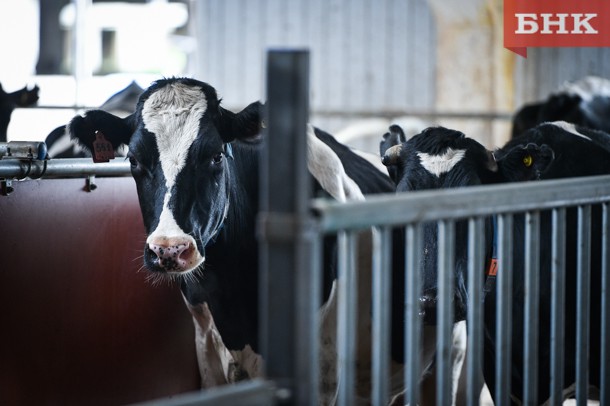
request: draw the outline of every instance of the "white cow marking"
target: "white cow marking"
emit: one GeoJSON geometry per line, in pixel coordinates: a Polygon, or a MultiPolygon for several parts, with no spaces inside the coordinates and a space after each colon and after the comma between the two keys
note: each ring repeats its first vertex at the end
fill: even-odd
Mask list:
{"type": "MultiPolygon", "coordinates": [[[[147,239],[147,244],[160,237],[168,238],[180,236],[188,240],[195,246],[195,241],[183,231],[177,223],[169,206],[173,186],[180,171],[184,168],[189,149],[198,135],[200,121],[207,108],[207,101],[203,92],[200,88],[194,88],[182,83],[173,83],[162,88],[151,94],[144,104],[142,111],[142,116],[145,128],[155,136],[162,170],[164,175],[167,189],[159,222],[156,228],[147,239]]],[[[199,265],[204,259],[198,255],[196,259],[199,265]]]]}
{"type": "Polygon", "coordinates": [[[589,141],[593,140],[589,137],[583,134],[578,132],[574,124],[563,121],[556,121],[552,123],[552,124],[563,129],[568,132],[577,136],[585,139],[589,141]]]}
{"type": "Polygon", "coordinates": [[[452,170],[454,166],[460,162],[465,157],[465,150],[454,150],[449,147],[445,153],[438,155],[433,155],[419,151],[417,154],[423,167],[429,172],[438,177],[443,174],[452,170]]]}

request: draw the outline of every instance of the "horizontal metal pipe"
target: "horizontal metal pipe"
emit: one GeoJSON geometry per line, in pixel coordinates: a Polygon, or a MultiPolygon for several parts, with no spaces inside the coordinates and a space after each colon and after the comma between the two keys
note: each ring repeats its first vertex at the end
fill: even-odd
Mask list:
{"type": "Polygon", "coordinates": [[[355,202],[339,203],[326,199],[317,199],[311,204],[320,216],[320,225],[322,230],[328,232],[343,229],[354,229],[429,221],[435,221],[439,219],[456,219],[489,215],[497,213],[507,213],[546,209],[576,205],[600,203],[610,200],[610,175],[599,176],[494,185],[392,194],[367,196],[366,202],[355,202]]]}
{"type": "Polygon", "coordinates": [[[27,177],[32,179],[43,178],[60,178],[79,177],[93,175],[102,177],[121,176],[131,176],[130,167],[129,162],[123,157],[113,159],[107,163],[93,163],[91,158],[74,158],[52,159],[46,161],[36,160],[6,159],[0,160],[0,178],[9,179],[22,179],[27,177]]]}

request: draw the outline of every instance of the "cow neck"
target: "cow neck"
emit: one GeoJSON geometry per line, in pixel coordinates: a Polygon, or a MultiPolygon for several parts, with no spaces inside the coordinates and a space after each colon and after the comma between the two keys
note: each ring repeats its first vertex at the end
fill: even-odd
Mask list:
{"type": "Polygon", "coordinates": [[[225,208],[224,219],[219,227],[218,234],[223,233],[232,241],[236,239],[240,242],[244,242],[244,237],[248,236],[254,241],[254,221],[258,208],[258,151],[249,145],[243,145],[237,142],[225,143],[225,151],[228,160],[230,175],[227,179],[227,199],[229,203],[225,208]]]}
{"type": "Polygon", "coordinates": [[[486,279],[484,289],[484,293],[485,295],[493,289],[498,270],[497,239],[497,216],[493,214],[492,219],[492,254],[488,261],[486,269],[486,279]]]}

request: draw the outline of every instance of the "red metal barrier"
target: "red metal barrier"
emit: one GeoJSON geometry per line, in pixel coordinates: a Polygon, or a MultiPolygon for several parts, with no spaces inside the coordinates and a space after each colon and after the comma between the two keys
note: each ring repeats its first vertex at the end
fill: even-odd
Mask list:
{"type": "Polygon", "coordinates": [[[0,405],[115,405],[160,398],[198,389],[198,375],[195,355],[193,326],[177,285],[154,286],[146,280],[147,272],[139,271],[145,237],[133,180],[129,178],[96,179],[97,189],[90,193],[83,191],[84,179],[64,179],[16,182],[14,194],[0,197],[0,366],[0,405]]]}

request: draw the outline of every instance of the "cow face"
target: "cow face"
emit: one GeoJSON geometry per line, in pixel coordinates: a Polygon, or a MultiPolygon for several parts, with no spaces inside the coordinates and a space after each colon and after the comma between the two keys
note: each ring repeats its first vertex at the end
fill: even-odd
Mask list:
{"type": "Polygon", "coordinates": [[[82,118],[76,119],[70,124],[70,132],[86,145],[92,145],[96,130],[108,135],[114,147],[128,142],[132,175],[135,179],[145,227],[148,235],[144,251],[144,264],[150,270],[169,275],[184,275],[201,267],[205,262],[207,246],[219,235],[229,211],[234,181],[232,171],[234,166],[231,142],[237,138],[251,141],[257,137],[260,123],[258,103],[253,103],[238,115],[223,109],[214,89],[207,84],[190,79],[169,79],[156,82],[141,95],[134,114],[122,120],[101,111],[91,112],[82,118]]]}
{"type": "MultiPolygon", "coordinates": [[[[388,136],[382,141],[383,163],[394,168],[398,177],[397,182],[397,192],[404,192],[421,190],[460,187],[510,181],[537,179],[553,159],[553,151],[546,146],[540,147],[534,144],[518,145],[496,156],[476,141],[467,137],[461,132],[440,127],[427,129],[405,142],[387,145],[388,136]]],[[[420,268],[422,273],[423,295],[420,300],[425,323],[434,324],[437,299],[437,282],[438,232],[436,224],[423,224],[423,252],[420,268]]],[[[455,321],[465,320],[467,309],[467,224],[462,221],[456,223],[454,281],[455,279],[454,299],[455,321]]],[[[486,227],[488,251],[491,249],[492,223],[488,222],[486,227]]],[[[486,268],[481,264],[482,271],[486,268]]]]}

